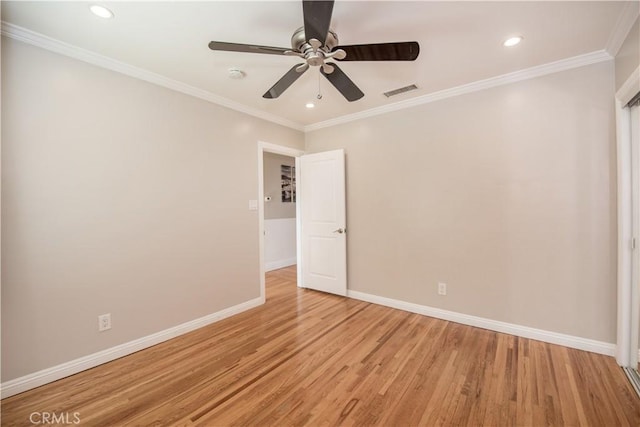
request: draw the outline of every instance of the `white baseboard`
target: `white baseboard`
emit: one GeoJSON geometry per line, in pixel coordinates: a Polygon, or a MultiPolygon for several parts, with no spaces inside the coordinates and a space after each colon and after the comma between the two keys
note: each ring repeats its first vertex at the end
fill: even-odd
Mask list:
{"type": "Polygon", "coordinates": [[[2,399],[89,369],[152,346],[168,340],[258,306],[264,303],[264,299],[259,297],[205,316],[153,334],[86,356],[49,368],[15,379],[0,384],[0,393],[2,399]]]}
{"type": "MultiPolygon", "coordinates": [[[[1,398],[5,398],[37,387],[97,366],[152,346],[239,313],[256,307],[264,303],[264,298],[256,298],[243,303],[157,333],[52,367],[16,379],[5,382],[0,385],[1,398]]],[[[615,344],[577,337],[488,319],[373,295],[352,290],[348,290],[347,296],[351,298],[445,320],[522,337],[606,355],[614,356],[615,344]]]]}
{"type": "Polygon", "coordinates": [[[616,344],[609,343],[523,326],[440,309],[369,294],[356,291],[348,290],[347,296],[356,299],[393,308],[467,325],[531,339],[610,356],[615,356],[616,344]]]}
{"type": "Polygon", "coordinates": [[[266,272],[294,265],[298,262],[297,261],[296,256],[292,258],[269,262],[265,262],[265,270],[266,272]]]}

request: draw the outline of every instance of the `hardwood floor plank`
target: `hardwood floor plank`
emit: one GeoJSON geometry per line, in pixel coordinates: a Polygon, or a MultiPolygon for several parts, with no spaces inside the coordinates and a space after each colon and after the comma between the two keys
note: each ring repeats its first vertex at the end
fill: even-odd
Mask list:
{"type": "Polygon", "coordinates": [[[332,295],[297,288],[295,266],[267,273],[267,304],[142,351],[1,401],[2,426],[27,426],[32,412],[80,413],[81,425],[96,426],[147,425],[162,426],[303,425],[324,426],[508,425],[531,426],[549,425],[640,426],[640,401],[613,358],[475,328],[332,295]]]}

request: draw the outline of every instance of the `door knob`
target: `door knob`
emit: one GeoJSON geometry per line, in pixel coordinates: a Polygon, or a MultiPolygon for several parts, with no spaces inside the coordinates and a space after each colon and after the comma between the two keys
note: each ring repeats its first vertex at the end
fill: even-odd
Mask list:
{"type": "Polygon", "coordinates": [[[338,228],[338,229],[333,231],[333,233],[337,233],[341,234],[346,233],[346,228],[338,228]]]}

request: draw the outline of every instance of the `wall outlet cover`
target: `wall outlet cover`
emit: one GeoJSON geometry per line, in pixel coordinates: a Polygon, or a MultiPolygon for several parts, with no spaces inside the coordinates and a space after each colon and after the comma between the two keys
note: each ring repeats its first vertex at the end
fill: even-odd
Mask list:
{"type": "Polygon", "coordinates": [[[438,294],[441,295],[446,295],[447,293],[447,287],[446,283],[438,283],[438,294]]]}
{"type": "Polygon", "coordinates": [[[98,316],[98,328],[99,332],[102,332],[111,329],[111,317],[110,313],[109,313],[98,316]]]}

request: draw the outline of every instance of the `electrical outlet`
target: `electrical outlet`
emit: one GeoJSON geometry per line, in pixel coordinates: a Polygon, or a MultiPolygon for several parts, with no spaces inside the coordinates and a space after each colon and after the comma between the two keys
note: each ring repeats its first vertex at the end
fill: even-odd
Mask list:
{"type": "Polygon", "coordinates": [[[441,295],[446,295],[447,293],[447,287],[446,283],[438,283],[438,294],[441,295]]]}
{"type": "Polygon", "coordinates": [[[111,329],[111,314],[109,313],[98,316],[98,329],[100,332],[105,331],[111,329]]]}

